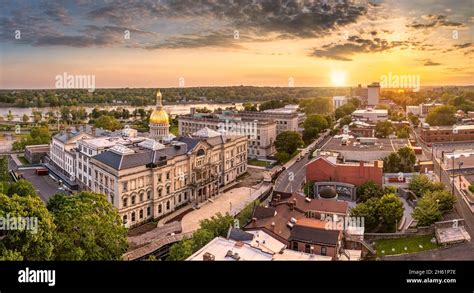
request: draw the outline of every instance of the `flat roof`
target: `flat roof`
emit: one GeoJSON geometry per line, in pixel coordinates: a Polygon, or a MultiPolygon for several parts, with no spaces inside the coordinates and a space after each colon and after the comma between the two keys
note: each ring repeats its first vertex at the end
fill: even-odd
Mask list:
{"type": "Polygon", "coordinates": [[[188,258],[186,259],[189,260],[202,261],[205,253],[209,253],[214,256],[214,260],[225,261],[236,261],[236,259],[231,257],[227,256],[229,251],[234,255],[240,257],[239,261],[240,260],[244,261],[247,260],[272,260],[273,256],[272,254],[263,251],[257,248],[253,247],[249,244],[228,239],[221,237],[216,237],[207,244],[202,248],[188,258]]]}
{"type": "Polygon", "coordinates": [[[360,110],[355,110],[352,114],[352,115],[363,114],[371,113],[382,114],[387,114],[388,116],[388,110],[384,109],[358,109],[360,110]]]}

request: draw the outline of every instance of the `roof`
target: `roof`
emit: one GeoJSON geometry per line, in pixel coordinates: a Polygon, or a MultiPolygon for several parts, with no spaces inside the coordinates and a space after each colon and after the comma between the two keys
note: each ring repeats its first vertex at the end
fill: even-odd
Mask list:
{"type": "Polygon", "coordinates": [[[204,256],[206,253],[211,254],[214,258],[214,260],[226,261],[247,260],[272,260],[273,256],[272,254],[263,251],[257,248],[253,247],[249,244],[228,239],[221,237],[216,237],[207,244],[202,248],[186,259],[189,260],[193,260],[202,261],[204,256]]]}
{"type": "Polygon", "coordinates": [[[321,229],[321,228],[310,227],[296,224],[292,229],[290,234],[289,241],[293,240],[311,243],[328,245],[335,246],[337,245],[341,231],[321,229]]]}
{"type": "Polygon", "coordinates": [[[281,253],[277,253],[273,255],[273,260],[279,260],[283,261],[287,260],[292,261],[302,260],[313,261],[331,261],[333,257],[329,256],[325,256],[316,254],[303,253],[305,252],[295,251],[290,249],[286,249],[281,253]]]}
{"type": "Polygon", "coordinates": [[[271,207],[256,206],[255,209],[254,213],[254,217],[261,219],[275,216],[276,210],[275,208],[271,207]]]}
{"type": "Polygon", "coordinates": [[[211,129],[207,127],[205,127],[201,129],[192,134],[194,136],[204,138],[208,138],[220,136],[222,135],[218,132],[211,129]]]}
{"type": "Polygon", "coordinates": [[[328,200],[324,200],[312,199],[308,202],[304,197],[298,195],[294,195],[288,202],[292,202],[296,199],[296,208],[304,212],[313,211],[328,213],[341,214],[347,215],[348,211],[348,203],[344,201],[328,200]]]}
{"type": "Polygon", "coordinates": [[[230,239],[237,241],[252,241],[254,237],[255,236],[251,233],[249,233],[237,228],[231,227],[228,232],[227,238],[230,239]]]}

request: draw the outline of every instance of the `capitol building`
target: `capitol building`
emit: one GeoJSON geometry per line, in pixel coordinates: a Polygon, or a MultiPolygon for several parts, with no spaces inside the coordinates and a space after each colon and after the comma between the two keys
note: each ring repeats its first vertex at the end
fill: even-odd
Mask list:
{"type": "Polygon", "coordinates": [[[57,168],[67,181],[77,185],[78,190],[88,190],[105,194],[110,202],[117,208],[125,226],[132,227],[154,219],[162,218],[187,205],[197,205],[219,195],[220,190],[233,182],[247,171],[247,158],[248,140],[246,136],[236,135],[225,135],[208,128],[202,128],[191,134],[177,137],[169,133],[169,117],[163,107],[162,95],[159,90],[156,95],[156,107],[150,116],[149,123],[150,131],[148,135],[140,136],[136,130],[127,127],[120,131],[105,135],[95,131],[79,130],[62,132],[52,138],[50,155],[52,168],[57,168]]]}

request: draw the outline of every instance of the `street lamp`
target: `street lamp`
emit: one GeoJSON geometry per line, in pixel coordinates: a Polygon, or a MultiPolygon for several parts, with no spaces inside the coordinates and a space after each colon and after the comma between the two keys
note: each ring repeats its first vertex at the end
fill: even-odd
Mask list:
{"type": "Polygon", "coordinates": [[[462,187],[461,184],[461,166],[463,166],[463,162],[459,162],[458,164],[459,174],[459,189],[460,191],[462,187]]]}

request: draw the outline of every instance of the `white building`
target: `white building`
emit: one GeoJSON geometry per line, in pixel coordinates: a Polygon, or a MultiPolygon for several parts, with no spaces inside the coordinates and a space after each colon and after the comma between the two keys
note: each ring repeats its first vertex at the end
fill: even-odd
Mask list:
{"type": "Polygon", "coordinates": [[[345,96],[333,96],[332,100],[333,104],[333,109],[335,110],[340,107],[348,103],[349,98],[345,96]]]}
{"type": "Polygon", "coordinates": [[[421,111],[420,106],[406,106],[406,114],[408,115],[410,113],[416,116],[421,116],[421,111]]]}
{"type": "Polygon", "coordinates": [[[361,110],[357,110],[352,113],[352,121],[356,120],[374,123],[376,123],[380,121],[386,121],[388,118],[388,110],[384,109],[376,109],[368,108],[361,110]]]}

